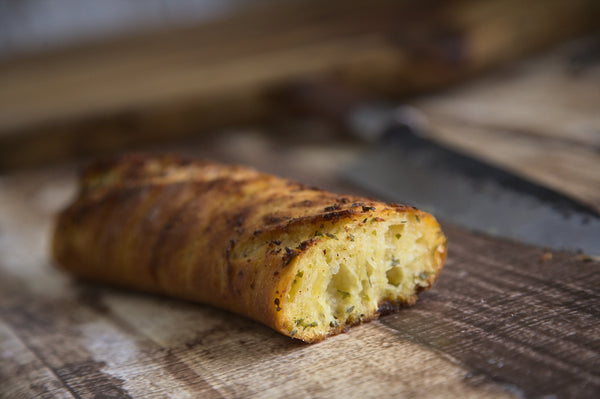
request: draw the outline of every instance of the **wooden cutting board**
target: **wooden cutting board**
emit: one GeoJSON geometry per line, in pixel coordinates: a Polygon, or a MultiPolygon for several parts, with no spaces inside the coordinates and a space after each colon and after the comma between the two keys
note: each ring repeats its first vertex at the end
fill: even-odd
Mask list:
{"type": "MultiPolygon", "coordinates": [[[[599,397],[600,385],[600,263],[581,255],[551,252],[472,233],[445,224],[450,244],[447,264],[435,289],[423,294],[415,306],[311,346],[283,336],[253,321],[207,306],[79,282],[52,267],[48,252],[53,213],[67,202],[75,189],[74,167],[55,168],[0,177],[0,397],[15,398],[42,397],[78,398],[163,397],[183,398],[192,397],[463,397],[486,398],[513,397],[599,397]]],[[[334,188],[337,180],[320,181],[305,167],[284,171],[287,175],[334,188]]],[[[330,151],[332,165],[347,156],[339,149],[330,151]]],[[[248,135],[229,139],[232,145],[249,145],[248,135]]]]}

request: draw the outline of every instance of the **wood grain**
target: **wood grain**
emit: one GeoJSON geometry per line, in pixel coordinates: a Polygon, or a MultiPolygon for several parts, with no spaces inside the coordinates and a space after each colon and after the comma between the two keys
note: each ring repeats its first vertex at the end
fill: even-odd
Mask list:
{"type": "Polygon", "coordinates": [[[32,350],[26,344],[3,320],[0,324],[0,350],[2,354],[0,361],[0,388],[2,388],[2,397],[23,397],[58,398],[75,398],[72,392],[44,361],[32,350]]]}
{"type": "Polygon", "coordinates": [[[600,102],[600,65],[596,62],[590,62],[581,73],[574,73],[574,58],[587,51],[592,52],[594,46],[598,46],[599,37],[591,37],[586,40],[572,41],[543,54],[511,65],[455,88],[420,99],[416,103],[434,117],[469,126],[505,131],[569,144],[587,146],[593,149],[600,149],[600,115],[598,111],[600,102]]]}
{"type": "MultiPolygon", "coordinates": [[[[7,397],[189,397],[370,397],[393,396],[498,398],[503,397],[596,397],[600,392],[600,263],[573,254],[555,253],[470,233],[452,226],[444,226],[450,240],[449,262],[434,290],[424,294],[416,306],[314,345],[301,344],[256,323],[210,307],[78,282],[50,267],[47,255],[48,234],[54,211],[67,202],[75,183],[72,167],[1,177],[0,187],[0,392],[7,397]]],[[[299,175],[309,176],[306,169],[293,169],[299,175]]]]}

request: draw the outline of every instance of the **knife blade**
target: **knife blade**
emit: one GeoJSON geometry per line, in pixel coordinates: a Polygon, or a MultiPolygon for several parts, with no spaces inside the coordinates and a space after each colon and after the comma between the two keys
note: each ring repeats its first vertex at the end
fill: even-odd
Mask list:
{"type": "Polygon", "coordinates": [[[356,107],[348,115],[347,125],[356,135],[378,141],[361,158],[342,173],[346,179],[387,200],[407,203],[431,212],[442,219],[467,228],[540,246],[561,250],[580,250],[590,255],[600,255],[600,215],[593,209],[558,192],[535,183],[470,155],[465,154],[435,142],[428,137],[423,115],[413,108],[377,106],[368,104],[356,107]]]}

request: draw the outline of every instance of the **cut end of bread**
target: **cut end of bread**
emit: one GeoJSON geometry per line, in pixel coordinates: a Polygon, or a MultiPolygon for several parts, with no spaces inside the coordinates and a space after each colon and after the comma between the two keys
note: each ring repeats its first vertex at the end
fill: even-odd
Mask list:
{"type": "Polygon", "coordinates": [[[281,312],[282,332],[292,337],[308,342],[313,342],[344,331],[352,325],[375,319],[381,314],[393,311],[404,305],[410,305],[415,302],[417,293],[430,287],[438,277],[446,257],[446,239],[434,218],[426,213],[412,209],[407,212],[397,213],[392,211],[383,216],[371,217],[359,215],[360,221],[352,220],[345,224],[337,224],[328,229],[324,223],[321,229],[314,232],[317,242],[294,259],[293,277],[286,288],[280,302],[281,312]]]}

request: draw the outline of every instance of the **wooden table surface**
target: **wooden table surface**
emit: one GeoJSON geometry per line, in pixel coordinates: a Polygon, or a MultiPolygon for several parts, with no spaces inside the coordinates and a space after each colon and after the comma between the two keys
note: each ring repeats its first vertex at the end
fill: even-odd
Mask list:
{"type": "MultiPolygon", "coordinates": [[[[421,295],[417,305],[312,346],[294,341],[254,322],[211,307],[79,282],[53,268],[48,253],[53,214],[68,202],[75,189],[75,165],[67,164],[41,170],[20,171],[0,176],[0,397],[13,398],[45,397],[84,398],[151,397],[466,397],[487,398],[516,397],[549,398],[600,397],[600,263],[582,254],[554,252],[465,231],[459,227],[443,224],[450,240],[448,262],[435,288],[421,295]]],[[[437,139],[471,152],[566,193],[600,210],[600,68],[596,65],[573,75],[567,72],[572,47],[566,47],[514,65],[463,86],[412,101],[428,115],[437,139]]],[[[337,173],[360,155],[362,147],[355,142],[291,135],[281,139],[258,129],[188,141],[181,151],[231,162],[240,162],[337,191],[357,190],[339,180],[337,173]]]]}

